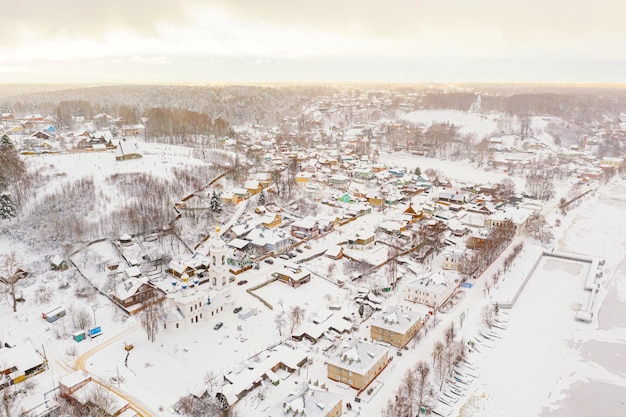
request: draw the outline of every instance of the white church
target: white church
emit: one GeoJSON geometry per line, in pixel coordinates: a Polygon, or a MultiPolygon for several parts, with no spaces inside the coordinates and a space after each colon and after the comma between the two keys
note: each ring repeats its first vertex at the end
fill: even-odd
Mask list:
{"type": "Polygon", "coordinates": [[[218,321],[214,318],[226,312],[231,312],[234,307],[234,301],[232,297],[229,279],[229,269],[227,264],[228,248],[225,242],[220,238],[220,227],[216,226],[215,237],[209,240],[208,256],[211,263],[208,271],[209,279],[209,288],[200,288],[198,278],[194,277],[191,283],[186,273],[182,275],[180,280],[173,278],[172,285],[167,297],[163,326],[165,331],[175,331],[179,329],[188,329],[207,321],[218,321]]]}

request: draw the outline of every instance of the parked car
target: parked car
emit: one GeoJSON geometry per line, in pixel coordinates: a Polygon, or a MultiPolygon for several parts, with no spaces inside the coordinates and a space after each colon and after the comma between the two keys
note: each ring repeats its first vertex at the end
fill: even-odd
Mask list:
{"type": "Polygon", "coordinates": [[[299,248],[296,248],[295,251],[299,253],[303,253],[303,250],[299,248]]]}
{"type": "Polygon", "coordinates": [[[238,307],[237,307],[233,310],[233,314],[234,312],[235,314],[241,311],[242,309],[242,307],[240,306],[238,307]]]}
{"type": "Polygon", "coordinates": [[[219,322],[214,326],[214,330],[218,330],[223,326],[223,322],[219,322]]]}
{"type": "Polygon", "coordinates": [[[281,254],[279,257],[281,259],[288,260],[291,258],[286,254],[281,254]]]}
{"type": "Polygon", "coordinates": [[[237,282],[237,285],[241,285],[239,286],[247,284],[248,281],[246,280],[240,280],[241,281],[237,282]]]}
{"type": "Polygon", "coordinates": [[[268,264],[272,264],[275,262],[270,258],[268,258],[263,261],[268,264]]]}
{"type": "Polygon", "coordinates": [[[289,258],[293,258],[297,256],[296,254],[292,252],[288,252],[287,255],[289,258]]]}

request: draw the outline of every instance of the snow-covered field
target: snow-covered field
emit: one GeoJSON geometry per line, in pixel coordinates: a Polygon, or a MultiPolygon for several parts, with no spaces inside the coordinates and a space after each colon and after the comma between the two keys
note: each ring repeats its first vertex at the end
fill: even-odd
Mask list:
{"type": "Polygon", "coordinates": [[[418,110],[406,114],[401,117],[415,123],[425,124],[429,125],[434,122],[448,122],[458,126],[461,133],[473,133],[479,138],[497,131],[496,116],[450,110],[418,110]]]}

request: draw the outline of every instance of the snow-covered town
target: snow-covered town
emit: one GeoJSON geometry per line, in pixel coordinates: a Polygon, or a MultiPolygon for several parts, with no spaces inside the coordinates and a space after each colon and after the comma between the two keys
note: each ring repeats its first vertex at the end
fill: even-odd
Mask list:
{"type": "Polygon", "coordinates": [[[62,116],[9,111],[1,113],[0,220],[0,374],[2,415],[11,416],[311,416],[541,416],[588,415],[624,415],[624,309],[625,185],[622,147],[626,134],[625,113],[571,129],[563,118],[547,115],[518,117],[484,108],[485,98],[476,91],[467,109],[427,109],[428,92],[336,89],[330,95],[311,97],[298,115],[281,118],[277,125],[212,123],[216,128],[209,136],[189,132],[183,141],[157,131],[158,113],[122,117],[105,113],[62,116]]]}

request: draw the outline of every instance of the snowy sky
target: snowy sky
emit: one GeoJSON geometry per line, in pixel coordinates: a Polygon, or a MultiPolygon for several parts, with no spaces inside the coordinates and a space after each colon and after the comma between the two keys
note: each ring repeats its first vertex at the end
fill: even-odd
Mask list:
{"type": "Polygon", "coordinates": [[[470,1],[448,0],[357,0],[319,0],[314,2],[298,0],[136,0],[80,1],[0,0],[3,19],[0,41],[0,82],[100,82],[104,83],[205,82],[291,82],[324,81],[457,82],[470,81],[521,82],[626,82],[626,26],[623,22],[626,6],[624,0],[599,0],[592,2],[580,0],[478,0],[470,1]]]}

